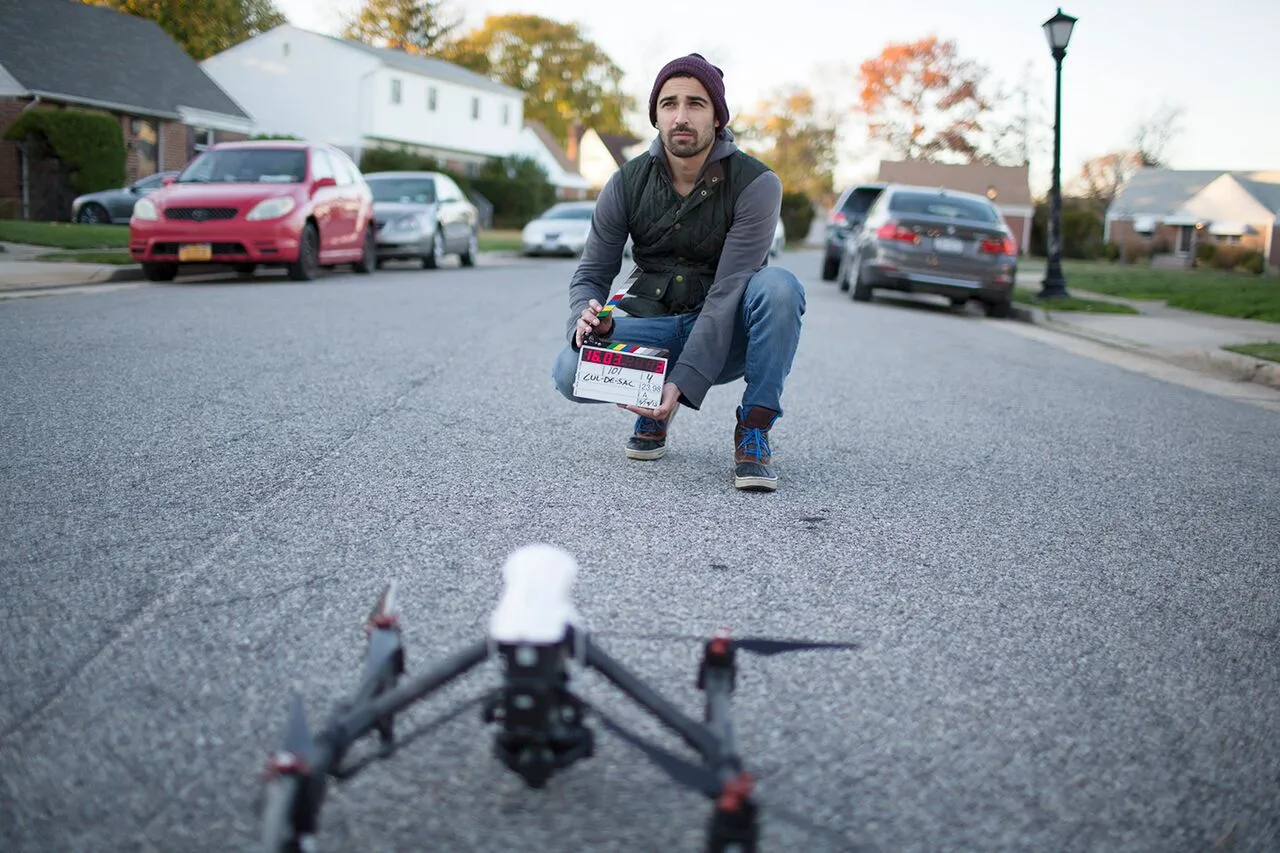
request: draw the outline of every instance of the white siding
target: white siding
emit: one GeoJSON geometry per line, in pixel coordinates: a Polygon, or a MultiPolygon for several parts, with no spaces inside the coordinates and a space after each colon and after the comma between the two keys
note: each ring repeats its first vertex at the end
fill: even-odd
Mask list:
{"type": "Polygon", "coordinates": [[[361,90],[381,65],[377,60],[320,35],[289,26],[279,27],[201,62],[206,73],[255,118],[254,134],[287,134],[351,149],[360,142],[361,129],[367,120],[362,114],[361,90]]]}
{"type": "Polygon", "coordinates": [[[18,82],[1,64],[0,67],[0,96],[26,96],[27,90],[22,86],[18,82]]]}
{"type": "Polygon", "coordinates": [[[585,190],[590,187],[582,175],[569,173],[560,165],[559,161],[532,129],[526,127],[522,130],[519,147],[515,154],[534,160],[546,173],[552,186],[585,190]]]}
{"type": "Polygon", "coordinates": [[[1248,223],[1273,222],[1275,214],[1263,206],[1230,175],[1225,174],[1206,187],[1184,205],[1179,212],[1189,214],[1201,220],[1224,220],[1248,223]]]}
{"type": "Polygon", "coordinates": [[[335,39],[285,24],[201,62],[206,73],[255,118],[254,133],[292,135],[333,144],[358,155],[377,139],[480,158],[511,155],[519,149],[524,119],[521,93],[502,94],[386,67],[379,57],[335,39]],[[428,110],[428,87],[436,88],[436,111],[428,110]],[[399,80],[400,103],[392,104],[392,80],[399,80]],[[479,119],[472,118],[472,97],[479,99],[479,119]]]}
{"type": "Polygon", "coordinates": [[[579,146],[579,171],[592,187],[598,190],[603,189],[608,180],[619,167],[608,149],[595,131],[589,130],[583,134],[579,146]]]}
{"type": "Polygon", "coordinates": [[[522,100],[517,94],[507,95],[431,78],[392,68],[383,68],[371,77],[371,117],[366,136],[450,151],[492,157],[508,156],[520,149],[520,137],[524,122],[522,100]],[[429,88],[436,89],[436,110],[428,110],[429,88]],[[400,103],[392,102],[393,81],[399,81],[400,103]],[[478,99],[478,117],[473,117],[473,99],[478,99]],[[507,108],[506,123],[502,122],[504,104],[507,108]]]}

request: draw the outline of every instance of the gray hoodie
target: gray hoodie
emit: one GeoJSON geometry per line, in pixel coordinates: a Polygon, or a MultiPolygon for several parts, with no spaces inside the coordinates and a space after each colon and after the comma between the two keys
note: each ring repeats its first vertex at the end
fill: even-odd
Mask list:
{"type": "MultiPolygon", "coordinates": [[[[775,172],[767,171],[756,177],[738,196],[713,283],[679,359],[669,370],[668,381],[680,387],[682,403],[697,410],[726,362],[747,281],[767,263],[781,207],[782,185],[775,172]]],[[[630,235],[621,170],[612,175],[598,198],[584,252],[570,283],[570,316],[567,329],[569,342],[573,342],[575,323],[592,298],[604,305],[622,265],[624,247],[630,235]]],[[[701,181],[708,165],[738,151],[730,130],[716,140],[695,184],[701,181]]],[[[667,180],[671,179],[661,138],[655,138],[646,155],[657,160],[660,174],[667,180]]]]}

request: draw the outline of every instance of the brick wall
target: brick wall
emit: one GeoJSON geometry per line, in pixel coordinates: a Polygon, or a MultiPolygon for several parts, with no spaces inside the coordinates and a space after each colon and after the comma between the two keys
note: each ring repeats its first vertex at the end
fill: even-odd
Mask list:
{"type": "Polygon", "coordinates": [[[164,121],[161,126],[160,162],[159,171],[181,170],[190,161],[190,136],[188,126],[176,121],[164,121]]]}
{"type": "Polygon", "coordinates": [[[1271,250],[1268,262],[1268,266],[1274,271],[1280,272],[1280,224],[1275,224],[1272,229],[1271,250]]]}

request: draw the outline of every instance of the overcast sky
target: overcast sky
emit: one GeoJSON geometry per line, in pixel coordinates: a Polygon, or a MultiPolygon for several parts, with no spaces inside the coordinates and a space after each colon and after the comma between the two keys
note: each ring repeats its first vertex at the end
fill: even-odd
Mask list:
{"type": "MultiPolygon", "coordinates": [[[[782,3],[757,0],[650,0],[622,7],[595,0],[466,0],[466,25],[479,26],[487,14],[526,13],[577,24],[626,72],[625,87],[644,104],[655,73],[669,59],[696,50],[724,69],[731,112],[746,110],[780,86],[803,84],[848,114],[857,89],[856,67],[891,41],[914,40],[930,34],[956,41],[961,55],[987,66],[993,79],[1011,85],[1028,78],[1047,127],[1031,159],[1033,189],[1041,193],[1050,180],[1054,66],[1041,25],[1058,7],[1019,0],[917,0],[902,4],[853,0],[788,0],[782,3]]],[[[1275,109],[1275,89],[1280,80],[1280,2],[1276,0],[1224,0],[1211,4],[1186,0],[1076,0],[1063,11],[1078,18],[1063,70],[1063,175],[1068,181],[1088,158],[1127,145],[1135,122],[1166,104],[1183,108],[1180,132],[1168,151],[1174,168],[1280,169],[1280,110],[1275,109]]],[[[295,26],[336,35],[342,16],[358,8],[360,0],[274,0],[295,26]]],[[[838,184],[871,176],[877,159],[856,119],[844,126],[838,184]]],[[[652,132],[640,116],[635,132],[652,132]]]]}

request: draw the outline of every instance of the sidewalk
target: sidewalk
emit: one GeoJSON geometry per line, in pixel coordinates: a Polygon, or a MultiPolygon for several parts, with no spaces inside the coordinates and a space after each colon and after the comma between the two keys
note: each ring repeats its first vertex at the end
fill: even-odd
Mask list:
{"type": "MultiPolygon", "coordinates": [[[[1237,381],[1249,381],[1280,390],[1280,364],[1223,350],[1223,346],[1256,343],[1280,342],[1280,324],[1219,316],[1167,307],[1163,302],[1140,301],[1089,292],[1072,287],[1068,280],[1068,291],[1074,296],[1129,305],[1142,313],[1135,315],[1055,311],[1015,304],[1015,315],[1018,319],[1122,349],[1139,353],[1187,368],[1216,374],[1237,381]]],[[[1039,290],[1044,270],[1033,269],[1018,272],[1018,286],[1039,290]]]]}
{"type": "Polygon", "coordinates": [[[91,263],[36,261],[36,257],[42,254],[65,251],[56,248],[31,246],[11,243],[0,243],[0,292],[34,289],[53,288],[102,283],[144,280],[140,266],[91,263]]]}

